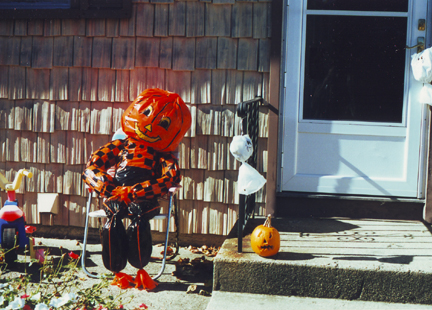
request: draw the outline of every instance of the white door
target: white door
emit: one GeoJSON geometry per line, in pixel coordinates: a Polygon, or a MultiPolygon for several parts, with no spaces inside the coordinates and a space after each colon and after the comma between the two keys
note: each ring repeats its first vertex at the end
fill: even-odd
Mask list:
{"type": "Polygon", "coordinates": [[[282,167],[280,191],[289,191],[340,194],[406,197],[420,198],[424,195],[423,174],[425,107],[417,101],[422,84],[413,79],[410,66],[411,55],[415,54],[417,49],[405,49],[406,45],[416,45],[418,37],[427,37],[426,31],[418,28],[419,19],[426,19],[428,0],[291,0],[287,8],[285,77],[283,123],[282,167]]]}

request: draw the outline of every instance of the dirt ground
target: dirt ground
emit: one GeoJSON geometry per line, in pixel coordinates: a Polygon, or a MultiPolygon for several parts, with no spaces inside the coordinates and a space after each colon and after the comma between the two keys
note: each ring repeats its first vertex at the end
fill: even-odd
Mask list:
{"type": "MultiPolygon", "coordinates": [[[[188,248],[180,247],[178,256],[167,262],[164,272],[157,281],[159,284],[155,290],[149,292],[133,288],[122,290],[116,286],[109,286],[109,295],[116,296],[122,292],[122,300],[132,300],[128,303],[123,303],[125,309],[132,309],[144,303],[151,310],[181,310],[188,309],[205,310],[210,300],[213,267],[212,258],[201,254],[192,253],[188,248]],[[190,263],[185,263],[188,258],[190,263]],[[196,290],[188,291],[196,287],[196,290]]],[[[35,238],[37,248],[48,249],[51,255],[55,257],[71,251],[81,255],[82,244],[76,240],[64,239],[35,238]]],[[[103,266],[101,254],[101,244],[87,244],[86,267],[89,272],[99,274],[107,274],[111,273],[103,266]]],[[[163,245],[154,245],[152,254],[153,260],[144,268],[152,277],[160,271],[163,245]]],[[[80,270],[80,279],[83,288],[89,287],[101,280],[86,276],[84,271],[80,270]]],[[[19,263],[12,270],[8,270],[1,276],[14,277],[24,272],[24,263],[19,263]]],[[[128,264],[122,272],[135,276],[137,270],[128,264]]],[[[26,270],[30,273],[38,274],[38,266],[35,264],[26,270]]],[[[24,260],[25,256],[19,255],[19,260],[24,260]]]]}

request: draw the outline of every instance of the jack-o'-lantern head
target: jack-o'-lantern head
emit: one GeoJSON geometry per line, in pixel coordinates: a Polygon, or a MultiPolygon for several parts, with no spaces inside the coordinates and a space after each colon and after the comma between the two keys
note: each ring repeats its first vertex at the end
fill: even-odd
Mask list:
{"type": "Polygon", "coordinates": [[[251,235],[251,246],[253,251],[259,255],[264,257],[268,257],[273,256],[277,254],[280,248],[280,235],[276,228],[271,226],[271,218],[269,214],[264,224],[256,227],[253,231],[251,235]]]}
{"type": "Polygon", "coordinates": [[[167,152],[174,151],[191,125],[191,115],[188,108],[178,94],[159,89],[147,89],[138,96],[126,110],[122,116],[122,128],[125,134],[153,148],[158,151],[167,152]]]}

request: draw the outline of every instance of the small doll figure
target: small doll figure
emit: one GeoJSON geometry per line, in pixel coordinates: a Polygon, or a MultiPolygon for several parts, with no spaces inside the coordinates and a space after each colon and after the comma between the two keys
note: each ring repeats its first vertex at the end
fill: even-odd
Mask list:
{"type": "Polygon", "coordinates": [[[101,196],[106,198],[103,205],[108,218],[102,232],[102,254],[105,267],[116,274],[114,282],[121,283],[125,275],[119,272],[126,267],[127,261],[134,267],[139,269],[137,277],[134,282],[129,278],[138,287],[142,285],[148,289],[152,289],[155,285],[143,269],[149,262],[152,249],[151,233],[149,220],[159,213],[159,205],[157,199],[167,193],[170,187],[178,185],[180,181],[180,173],[177,159],[173,154],[183,137],[190,127],[191,119],[190,111],[179,95],[160,89],[148,89],[141,93],[126,110],[122,116],[122,129],[127,138],[114,140],[103,146],[91,155],[83,175],[84,182],[93,190],[101,196]],[[131,222],[126,231],[121,220],[126,217],[130,218],[131,222]],[[143,283],[143,279],[148,279],[150,283],[143,283]],[[114,175],[108,171],[114,168],[114,175]]]}

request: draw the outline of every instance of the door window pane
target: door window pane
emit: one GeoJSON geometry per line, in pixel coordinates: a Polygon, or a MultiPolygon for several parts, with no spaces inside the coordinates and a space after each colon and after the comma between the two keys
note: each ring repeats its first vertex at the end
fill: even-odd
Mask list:
{"type": "Polygon", "coordinates": [[[406,17],[335,16],[308,15],[307,20],[304,91],[303,114],[303,119],[368,121],[379,122],[402,122],[404,87],[405,52],[407,21],[406,17]]]}
{"type": "Polygon", "coordinates": [[[344,10],[367,11],[380,11],[403,12],[408,12],[408,0],[308,0],[307,8],[313,10],[344,10]]]}

